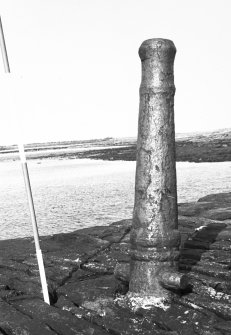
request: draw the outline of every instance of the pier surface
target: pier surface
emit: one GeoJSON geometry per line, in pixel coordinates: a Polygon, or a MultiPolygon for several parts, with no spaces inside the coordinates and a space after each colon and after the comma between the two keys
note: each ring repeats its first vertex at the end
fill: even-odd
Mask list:
{"type": "Polygon", "coordinates": [[[166,308],[156,307],[146,308],[128,308],[123,298],[128,289],[126,269],[130,260],[129,252],[130,246],[129,234],[132,220],[122,220],[107,227],[101,226],[83,229],[70,233],[41,237],[41,247],[43,251],[51,301],[51,307],[43,302],[34,245],[32,238],[5,240],[0,241],[0,335],[45,335],[49,334],[58,335],[102,335],[106,334],[121,335],[149,334],[184,335],[231,335],[231,192],[207,196],[194,203],[179,204],[179,228],[182,238],[180,254],[180,271],[187,273],[190,279],[190,286],[186,292],[174,292],[172,304],[166,308]],[[118,262],[124,270],[124,274],[114,276],[114,270],[118,262]]]}

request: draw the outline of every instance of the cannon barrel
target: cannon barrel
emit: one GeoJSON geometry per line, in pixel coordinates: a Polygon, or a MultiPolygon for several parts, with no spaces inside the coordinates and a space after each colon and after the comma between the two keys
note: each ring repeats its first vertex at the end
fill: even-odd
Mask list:
{"type": "Polygon", "coordinates": [[[158,38],[144,41],[140,47],[139,54],[142,65],[142,78],[140,88],[140,99],[137,146],[137,158],[135,188],[135,198],[131,236],[131,255],[129,293],[168,299],[170,294],[166,287],[174,282],[173,286],[182,286],[182,280],[176,274],[178,267],[180,236],[178,229],[177,196],[176,179],[175,150],[174,105],[174,96],[175,92],[173,68],[176,49],[172,41],[158,38]],[[170,274],[171,270],[176,276],[168,281],[166,273],[170,274]]]}

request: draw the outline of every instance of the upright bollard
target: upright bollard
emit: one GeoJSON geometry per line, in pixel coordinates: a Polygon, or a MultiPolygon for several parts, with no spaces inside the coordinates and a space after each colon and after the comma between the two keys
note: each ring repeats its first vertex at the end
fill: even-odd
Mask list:
{"type": "Polygon", "coordinates": [[[174,96],[175,92],[173,67],[176,49],[172,41],[164,39],[150,39],[143,42],[139,50],[139,54],[142,64],[142,78],[140,90],[139,124],[138,129],[137,152],[136,180],[135,185],[135,200],[133,216],[133,224],[131,234],[131,257],[129,290],[131,294],[142,296],[150,296],[168,301],[171,295],[166,288],[175,288],[184,286],[184,278],[177,272],[179,253],[180,235],[177,229],[178,225],[175,155],[174,105],[174,96]]]}

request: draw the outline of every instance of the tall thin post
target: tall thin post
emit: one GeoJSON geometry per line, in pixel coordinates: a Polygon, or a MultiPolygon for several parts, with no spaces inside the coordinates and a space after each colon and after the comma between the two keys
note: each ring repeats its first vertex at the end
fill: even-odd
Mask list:
{"type": "MultiPolygon", "coordinates": [[[[143,42],[139,50],[139,54],[142,64],[142,79],[140,89],[140,96],[139,119],[137,149],[137,160],[135,190],[135,199],[132,230],[131,235],[131,260],[129,289],[130,293],[142,296],[151,296],[163,299],[168,299],[170,294],[161,281],[168,282],[168,277],[177,270],[179,254],[178,250],[180,239],[180,235],[177,229],[178,225],[177,216],[177,202],[175,152],[174,107],[174,96],[175,92],[173,66],[176,50],[172,41],[164,39],[151,39],[143,42]]],[[[177,281],[180,277],[176,277],[169,280],[177,281]]]]}
{"type": "Polygon", "coordinates": [[[33,230],[35,245],[36,253],[38,264],[43,294],[44,300],[47,304],[50,304],[49,295],[48,291],[46,278],[44,265],[42,253],[40,246],[38,229],[33,199],[28,169],[26,158],[24,150],[24,146],[23,144],[19,144],[19,150],[21,163],[24,179],[25,186],[27,195],[29,208],[31,217],[31,221],[33,230]]]}
{"type": "MultiPolygon", "coordinates": [[[[48,291],[46,278],[45,271],[42,254],[40,247],[38,230],[33,200],[31,188],[29,175],[24,148],[23,144],[19,144],[19,150],[24,179],[28,201],[31,216],[31,220],[33,229],[35,245],[38,264],[44,299],[47,304],[50,304],[49,295],[48,291]]],[[[2,55],[5,71],[6,73],[10,73],[9,61],[8,60],[6,45],[2,26],[1,17],[0,18],[0,40],[2,55]]]]}
{"type": "Polygon", "coordinates": [[[6,46],[4,35],[2,23],[1,18],[0,16],[0,41],[2,56],[4,67],[6,73],[10,73],[10,68],[8,58],[6,46]]]}

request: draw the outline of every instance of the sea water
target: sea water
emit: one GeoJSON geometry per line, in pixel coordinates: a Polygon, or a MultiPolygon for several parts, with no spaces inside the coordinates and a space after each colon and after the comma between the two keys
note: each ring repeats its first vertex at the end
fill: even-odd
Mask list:
{"type": "MultiPolygon", "coordinates": [[[[98,225],[106,225],[119,220],[132,217],[134,198],[135,162],[117,161],[108,161],[84,159],[63,160],[55,159],[48,160],[30,160],[28,165],[35,208],[40,235],[68,232],[78,229],[98,225]]],[[[1,230],[0,239],[32,236],[32,231],[27,200],[20,163],[16,161],[0,162],[0,224],[1,230]]],[[[231,162],[213,163],[198,163],[178,162],[177,168],[178,202],[196,201],[201,197],[213,193],[231,191],[231,162]]]]}

